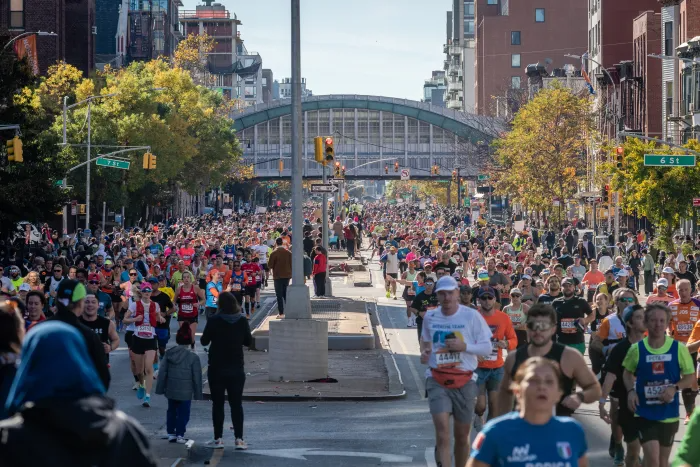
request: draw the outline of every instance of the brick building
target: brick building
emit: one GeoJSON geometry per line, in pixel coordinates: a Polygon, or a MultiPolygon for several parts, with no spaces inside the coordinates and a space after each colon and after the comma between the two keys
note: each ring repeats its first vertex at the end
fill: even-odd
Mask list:
{"type": "Polygon", "coordinates": [[[587,48],[587,3],[580,0],[476,0],[475,5],[476,68],[475,87],[476,113],[483,115],[495,115],[505,108],[507,112],[514,111],[527,80],[525,70],[528,64],[545,63],[550,69],[561,68],[575,61],[564,54],[582,54],[587,48]]]}
{"type": "Polygon", "coordinates": [[[649,56],[649,54],[661,54],[661,14],[650,11],[646,11],[633,20],[633,75],[635,79],[631,91],[631,114],[624,126],[640,132],[647,136],[662,138],[662,110],[663,100],[661,91],[662,73],[662,64],[660,60],[649,56]]]}
{"type": "Polygon", "coordinates": [[[77,67],[87,76],[94,67],[95,45],[94,41],[95,9],[94,0],[13,0],[10,5],[0,9],[0,41],[4,44],[13,37],[25,32],[55,32],[58,36],[37,36],[37,54],[40,73],[44,74],[50,65],[62,60],[77,67]]]}

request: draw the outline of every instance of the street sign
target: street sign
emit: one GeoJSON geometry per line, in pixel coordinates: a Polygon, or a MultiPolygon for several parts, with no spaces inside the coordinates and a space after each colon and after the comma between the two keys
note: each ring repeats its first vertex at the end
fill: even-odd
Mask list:
{"type": "Polygon", "coordinates": [[[655,166],[670,167],[677,166],[692,167],[696,165],[696,155],[666,155],[644,154],[644,166],[655,166]]]}
{"type": "Polygon", "coordinates": [[[339,178],[334,178],[327,180],[326,184],[327,183],[329,183],[335,185],[341,185],[344,180],[345,179],[339,178]]]}
{"type": "Polygon", "coordinates": [[[77,200],[72,200],[71,203],[71,215],[73,216],[77,215],[77,200]]]}
{"type": "Polygon", "coordinates": [[[101,157],[96,158],[96,165],[101,166],[114,168],[128,170],[130,166],[130,162],[126,161],[112,159],[101,157]]]}
{"type": "Polygon", "coordinates": [[[406,181],[410,180],[410,171],[411,170],[403,168],[405,169],[401,169],[400,176],[402,181],[406,181]]]}
{"type": "Polygon", "coordinates": [[[693,207],[700,207],[700,198],[693,198],[693,207]]]}
{"type": "Polygon", "coordinates": [[[311,187],[311,192],[314,193],[335,193],[339,191],[339,190],[338,186],[331,184],[312,184],[311,187]]]}
{"type": "Polygon", "coordinates": [[[480,181],[489,180],[490,178],[491,177],[487,174],[479,174],[477,178],[479,182],[480,181]]]}
{"type": "Polygon", "coordinates": [[[597,203],[602,201],[602,198],[597,196],[591,196],[585,198],[587,202],[593,203],[597,203]]]}

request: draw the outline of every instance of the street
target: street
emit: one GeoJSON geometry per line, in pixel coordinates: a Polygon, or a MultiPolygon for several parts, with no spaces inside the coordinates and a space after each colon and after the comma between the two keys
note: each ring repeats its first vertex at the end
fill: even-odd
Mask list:
{"type": "MultiPolygon", "coordinates": [[[[165,397],[153,395],[151,409],[142,408],[131,387],[133,380],[130,375],[127,350],[123,347],[112,353],[112,384],[110,395],[116,399],[118,407],[141,422],[150,437],[164,467],[180,461],[184,465],[210,465],[255,467],[262,466],[326,466],[330,462],[338,466],[396,465],[435,466],[433,455],[434,433],[424,393],[423,375],[425,367],[420,364],[416,328],[406,328],[405,309],[401,300],[386,299],[377,263],[371,263],[373,286],[369,288],[356,288],[344,285],[343,280],[333,281],[335,295],[376,298],[379,317],[401,373],[407,395],[404,399],[385,402],[278,402],[244,401],[245,419],[245,438],[249,446],[248,451],[233,451],[233,432],[225,430],[224,439],[227,447],[223,450],[210,450],[203,445],[212,437],[210,401],[194,401],[186,437],[195,441],[189,453],[184,446],[169,443],[161,438],[165,433],[165,414],[167,403],[165,397]]],[[[613,465],[607,451],[610,429],[598,416],[597,404],[589,404],[578,410],[575,416],[584,426],[589,447],[589,461],[592,466],[613,465]]],[[[269,287],[263,294],[263,310],[269,309],[274,295],[269,287]]],[[[198,345],[198,354],[205,369],[207,355],[198,345]]],[[[676,438],[676,446],[685,431],[682,424],[676,438]]],[[[224,427],[230,426],[229,415],[224,427]]],[[[258,316],[252,320],[254,324],[260,320],[258,316]]]]}

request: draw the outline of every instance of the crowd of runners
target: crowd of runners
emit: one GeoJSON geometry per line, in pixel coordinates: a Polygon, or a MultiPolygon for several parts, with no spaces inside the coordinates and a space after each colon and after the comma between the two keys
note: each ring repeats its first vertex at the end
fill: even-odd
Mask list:
{"type": "MultiPolygon", "coordinates": [[[[323,227],[329,230],[330,248],[346,250],[348,259],[364,255],[381,266],[388,300],[405,307],[406,326],[415,328],[426,373],[426,396],[436,431],[436,458],[442,466],[456,466],[518,465],[536,460],[537,465],[588,465],[585,432],[572,416],[582,404],[599,403],[600,417],[611,425],[609,453],[615,465],[666,466],[682,419],[688,439],[700,429],[700,418],[694,410],[697,391],[696,359],[700,341],[700,301],[696,294],[697,266],[692,254],[682,254],[693,240],[680,237],[677,251],[659,252],[652,249],[648,231],[629,232],[601,247],[571,224],[556,233],[517,220],[500,226],[471,218],[467,211],[437,206],[347,203],[322,222],[319,205],[306,204],[303,230],[304,276],[313,280],[314,296],[324,297],[328,254],[321,241],[323,227]],[[472,429],[479,432],[470,450],[472,429]],[[687,415],[680,417],[681,398],[687,415]]],[[[242,211],[226,218],[205,216],[134,228],[64,238],[45,230],[42,244],[5,248],[0,253],[0,319],[19,314],[22,327],[0,338],[0,416],[22,414],[22,406],[3,403],[14,395],[22,338],[45,326],[43,321],[68,323],[79,331],[104,394],[113,378],[129,377],[109,372],[109,354],[124,343],[128,347],[134,395],[149,409],[153,389],[169,398],[167,432],[172,442],[184,444],[191,399],[201,398],[201,374],[182,386],[181,372],[197,368],[195,337],[201,319],[207,318],[200,345],[208,346],[213,409],[214,438],[207,445],[223,448],[222,429],[225,392],[232,409],[236,449],[244,449],[242,399],[244,379],[242,345],[250,345],[249,319],[261,310],[261,291],[273,286],[282,319],[291,270],[286,255],[292,244],[291,209],[285,205],[266,212],[242,211]],[[177,391],[170,379],[179,374],[177,391]]],[[[700,453],[693,443],[684,442],[677,456],[681,465],[700,465],[700,453]]]]}

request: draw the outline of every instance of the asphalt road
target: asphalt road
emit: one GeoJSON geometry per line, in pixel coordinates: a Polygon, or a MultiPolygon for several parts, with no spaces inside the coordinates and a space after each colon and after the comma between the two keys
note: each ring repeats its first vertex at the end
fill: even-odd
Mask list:
{"type": "MultiPolygon", "coordinates": [[[[164,397],[152,394],[152,408],[143,408],[131,387],[133,383],[129,368],[128,353],[124,347],[112,353],[112,386],[109,394],[117,400],[118,407],[139,420],[152,438],[152,443],[164,466],[169,466],[184,457],[183,465],[195,465],[256,467],[283,466],[293,467],[394,465],[399,466],[435,466],[433,458],[434,434],[424,394],[424,366],[420,364],[416,329],[406,327],[406,318],[402,301],[384,298],[384,289],[378,274],[374,274],[375,285],[370,288],[352,288],[341,279],[334,279],[334,295],[378,297],[378,313],[401,373],[407,394],[406,398],[387,402],[244,402],[245,418],[245,438],[250,446],[248,451],[233,451],[233,432],[229,430],[230,418],[225,423],[225,450],[212,450],[204,447],[204,442],[212,438],[211,405],[208,401],[194,401],[186,436],[195,442],[189,453],[183,446],[168,443],[160,438],[165,434],[165,415],[167,403],[164,397]]],[[[607,451],[610,428],[598,418],[597,403],[580,408],[575,417],[585,426],[589,447],[590,466],[613,465],[607,451]]],[[[203,367],[206,363],[206,354],[200,350],[203,367]]],[[[676,439],[680,440],[684,430],[682,425],[676,439]]],[[[263,296],[271,301],[272,294],[268,291],[263,296]]]]}

